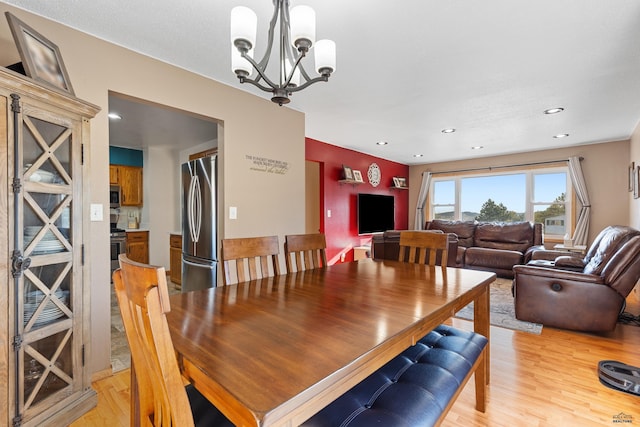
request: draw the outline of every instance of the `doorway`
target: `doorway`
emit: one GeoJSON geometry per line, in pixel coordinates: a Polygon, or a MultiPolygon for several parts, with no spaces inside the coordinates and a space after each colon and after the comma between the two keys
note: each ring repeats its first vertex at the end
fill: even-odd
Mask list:
{"type": "MultiPolygon", "coordinates": [[[[118,215],[117,223],[121,224],[121,228],[126,228],[128,214],[134,211],[140,220],[140,229],[149,230],[149,262],[154,265],[164,266],[168,273],[170,268],[169,255],[169,234],[181,231],[181,164],[187,161],[191,154],[217,149],[223,132],[223,124],[219,120],[115,92],[109,92],[109,113],[117,113],[121,118],[109,120],[109,145],[142,152],[142,162],[143,202],[141,206],[121,208],[116,212],[109,212],[118,215]]],[[[130,367],[129,351],[115,295],[111,288],[111,339],[110,346],[112,370],[115,372],[130,367]]],[[[170,293],[179,292],[173,283],[168,281],[170,293]]]]}

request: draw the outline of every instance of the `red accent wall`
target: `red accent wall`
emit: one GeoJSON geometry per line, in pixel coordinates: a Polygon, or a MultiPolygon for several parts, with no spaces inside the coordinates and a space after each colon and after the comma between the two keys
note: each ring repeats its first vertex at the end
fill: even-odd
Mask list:
{"type": "Polygon", "coordinates": [[[391,189],[393,176],[406,177],[408,186],[409,166],[355,151],[339,147],[306,137],[306,160],[320,162],[320,222],[321,232],[325,233],[327,244],[327,257],[330,265],[339,262],[343,253],[345,262],[353,261],[353,247],[371,244],[372,235],[358,235],[357,226],[357,194],[361,193],[394,195],[395,201],[395,229],[408,229],[408,190],[391,189]],[[363,184],[355,185],[338,183],[341,178],[343,164],[361,172],[364,180],[363,184]],[[381,182],[377,187],[373,187],[369,182],[367,175],[369,165],[375,161],[381,171],[381,182]],[[331,210],[331,218],[327,217],[327,210],[331,210]]]}

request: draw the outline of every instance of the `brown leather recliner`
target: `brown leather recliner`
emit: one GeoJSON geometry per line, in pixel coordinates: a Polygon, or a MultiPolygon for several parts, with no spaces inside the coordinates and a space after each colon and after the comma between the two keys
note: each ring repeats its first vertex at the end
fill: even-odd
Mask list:
{"type": "Polygon", "coordinates": [[[565,329],[585,331],[609,331],[615,328],[619,314],[624,307],[626,298],[640,278],[640,231],[624,226],[608,226],[596,238],[583,259],[563,253],[552,261],[543,259],[558,255],[558,251],[538,251],[534,253],[534,259],[526,265],[514,265],[514,292],[515,314],[517,319],[565,329]]]}

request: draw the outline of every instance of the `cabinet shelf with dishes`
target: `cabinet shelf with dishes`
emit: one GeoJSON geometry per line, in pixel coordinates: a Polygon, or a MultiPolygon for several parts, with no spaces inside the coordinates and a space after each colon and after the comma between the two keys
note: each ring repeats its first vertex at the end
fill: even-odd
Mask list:
{"type": "Polygon", "coordinates": [[[0,394],[6,397],[6,405],[0,407],[0,425],[42,426],[66,424],[98,404],[96,394],[91,387],[89,365],[91,359],[89,318],[90,312],[90,264],[83,260],[85,243],[89,236],[87,187],[88,165],[83,162],[89,142],[90,119],[99,111],[98,107],[59,91],[47,88],[30,79],[0,67],[0,157],[5,158],[0,175],[0,185],[10,201],[0,208],[0,228],[13,231],[0,236],[0,256],[9,262],[3,272],[6,285],[0,289],[0,300],[5,302],[5,321],[0,329],[0,340],[10,344],[0,356],[0,394]]]}

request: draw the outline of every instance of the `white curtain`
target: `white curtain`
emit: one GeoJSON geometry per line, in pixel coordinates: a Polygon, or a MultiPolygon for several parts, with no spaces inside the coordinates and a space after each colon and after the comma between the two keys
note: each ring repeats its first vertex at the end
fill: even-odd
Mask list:
{"type": "Polygon", "coordinates": [[[587,189],[579,157],[571,156],[568,163],[570,176],[576,195],[582,206],[577,221],[573,237],[574,245],[586,245],[587,243],[590,219],[590,211],[591,207],[587,189]]]}
{"type": "Polygon", "coordinates": [[[414,230],[423,230],[425,221],[424,214],[424,210],[426,203],[430,185],[431,178],[432,176],[431,172],[423,172],[422,177],[422,181],[418,197],[414,225],[414,230]]]}

